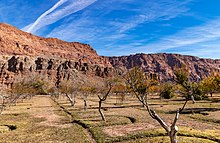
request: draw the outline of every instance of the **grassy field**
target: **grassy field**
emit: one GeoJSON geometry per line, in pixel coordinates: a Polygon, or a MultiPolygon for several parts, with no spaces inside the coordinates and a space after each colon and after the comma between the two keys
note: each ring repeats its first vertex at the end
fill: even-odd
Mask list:
{"type": "Polygon", "coordinates": [[[0,142],[14,142],[18,143],[23,142],[27,143],[56,142],[77,142],[82,143],[87,142],[91,142],[88,137],[86,133],[82,127],[76,124],[71,124],[71,118],[64,112],[59,108],[55,102],[48,97],[44,96],[37,96],[32,99],[26,100],[22,103],[19,103],[15,106],[7,107],[6,109],[0,117],[0,142]],[[7,129],[7,126],[14,126],[16,129],[13,130],[7,129]],[[77,134],[75,133],[77,130],[77,134]]]}
{"type": "MultiPolygon", "coordinates": [[[[90,96],[88,99],[88,110],[85,112],[83,107],[84,103],[82,98],[77,97],[75,107],[70,106],[68,100],[63,96],[57,99],[53,99],[48,96],[35,96],[34,98],[26,100],[16,106],[7,107],[6,109],[0,117],[0,142],[72,142],[77,143],[92,142],[104,142],[139,143],[143,142],[148,143],[168,143],[169,139],[165,132],[155,120],[151,119],[146,110],[141,105],[135,97],[126,97],[125,101],[121,102],[120,99],[114,96],[110,96],[103,105],[106,118],[106,122],[102,121],[98,111],[98,97],[94,96],[90,96]]],[[[214,97],[207,100],[197,101],[196,104],[188,103],[184,114],[181,114],[177,124],[179,128],[178,138],[180,143],[213,143],[220,142],[220,95],[214,95],[214,97]]],[[[180,99],[162,100],[153,97],[150,101],[151,107],[156,110],[159,115],[170,125],[175,115],[174,111],[181,107],[184,102],[180,99]]]]}

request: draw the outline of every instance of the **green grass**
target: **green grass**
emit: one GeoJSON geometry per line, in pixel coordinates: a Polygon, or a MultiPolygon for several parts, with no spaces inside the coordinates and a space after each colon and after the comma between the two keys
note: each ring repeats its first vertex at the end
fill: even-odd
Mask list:
{"type": "Polygon", "coordinates": [[[182,136],[191,137],[201,138],[206,139],[217,142],[220,142],[220,138],[219,133],[220,135],[220,130],[205,130],[201,131],[199,130],[195,130],[191,128],[182,127],[179,132],[178,135],[182,136]]]}
{"type": "MultiPolygon", "coordinates": [[[[169,137],[165,137],[163,136],[161,137],[155,137],[143,138],[127,141],[123,141],[120,143],[170,143],[169,137]]],[[[201,139],[192,137],[178,137],[178,143],[216,143],[216,142],[205,139],[201,139]]]]}
{"type": "Polygon", "coordinates": [[[208,117],[203,115],[197,114],[192,116],[191,114],[190,118],[197,120],[199,120],[205,122],[209,122],[213,123],[220,124],[220,120],[208,117]]]}

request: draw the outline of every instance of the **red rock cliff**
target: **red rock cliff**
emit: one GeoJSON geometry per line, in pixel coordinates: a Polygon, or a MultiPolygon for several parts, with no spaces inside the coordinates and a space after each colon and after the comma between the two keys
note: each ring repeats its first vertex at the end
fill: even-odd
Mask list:
{"type": "Polygon", "coordinates": [[[182,64],[186,65],[190,71],[190,75],[192,80],[197,81],[206,77],[212,73],[213,72],[220,72],[220,60],[206,59],[204,59],[192,56],[185,56],[177,54],[168,54],[163,53],[159,54],[139,54],[127,56],[115,57],[109,57],[109,60],[114,68],[118,69],[119,72],[124,71],[131,68],[136,66],[141,67],[147,72],[157,74],[161,80],[165,80],[167,79],[169,80],[173,78],[173,71],[175,66],[179,66],[182,64]]]}

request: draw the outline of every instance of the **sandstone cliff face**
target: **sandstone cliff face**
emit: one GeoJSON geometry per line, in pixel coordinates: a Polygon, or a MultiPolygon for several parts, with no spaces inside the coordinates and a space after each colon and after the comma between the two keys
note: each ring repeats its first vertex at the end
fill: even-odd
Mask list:
{"type": "Polygon", "coordinates": [[[83,44],[76,42],[67,42],[54,38],[44,38],[33,35],[29,33],[24,32],[14,27],[7,24],[1,23],[0,26],[0,53],[2,54],[15,55],[26,55],[34,57],[46,57],[59,59],[80,60],[85,63],[92,64],[96,64],[105,67],[111,67],[111,65],[108,60],[104,57],[99,56],[96,52],[91,46],[87,44],[83,44]]]}
{"type": "Polygon", "coordinates": [[[0,83],[2,86],[6,86],[11,87],[14,82],[17,78],[34,75],[37,75],[42,76],[53,83],[57,86],[59,86],[60,82],[64,80],[70,80],[78,82],[86,82],[87,79],[94,80],[95,80],[95,76],[100,77],[106,77],[111,76],[111,73],[113,73],[113,69],[108,67],[102,67],[97,65],[93,65],[86,63],[82,63],[81,61],[77,61],[62,59],[63,60],[57,59],[44,58],[40,57],[35,57],[19,55],[15,56],[11,55],[0,55],[0,83]]]}
{"type": "Polygon", "coordinates": [[[185,56],[177,54],[167,54],[161,53],[163,54],[139,54],[127,56],[115,57],[109,57],[109,60],[114,68],[118,69],[117,72],[122,72],[132,68],[136,66],[141,67],[143,68],[145,72],[152,73],[156,74],[159,78],[161,80],[172,80],[173,78],[173,71],[175,66],[176,66],[180,67],[181,63],[187,66],[190,71],[190,76],[192,80],[197,81],[202,79],[206,77],[210,74],[214,72],[219,72],[220,74],[220,60],[204,59],[192,56],[185,56]]]}
{"type": "Polygon", "coordinates": [[[97,77],[102,77],[102,78],[110,76],[113,74],[113,69],[110,63],[107,58],[99,56],[96,52],[91,46],[87,44],[83,44],[76,42],[67,42],[54,38],[44,38],[32,35],[32,34],[21,31],[16,28],[6,24],[2,23],[0,27],[0,84],[4,86],[4,85],[11,86],[16,78],[22,76],[34,74],[38,74],[47,77],[52,80],[54,84],[59,85],[60,81],[70,79],[75,80],[82,81],[82,78],[87,79],[92,77],[91,81],[97,77]]]}

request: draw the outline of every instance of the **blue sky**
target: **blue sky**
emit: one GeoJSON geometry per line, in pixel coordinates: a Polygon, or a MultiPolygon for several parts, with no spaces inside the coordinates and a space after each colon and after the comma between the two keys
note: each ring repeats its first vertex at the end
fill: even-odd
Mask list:
{"type": "Polygon", "coordinates": [[[138,53],[177,53],[187,55],[192,55],[207,58],[220,58],[220,0],[138,0],[51,0],[0,0],[0,22],[5,22],[25,31],[41,36],[48,37],[54,37],[71,42],[76,41],[89,44],[101,55],[112,56],[128,55],[138,53]]]}

